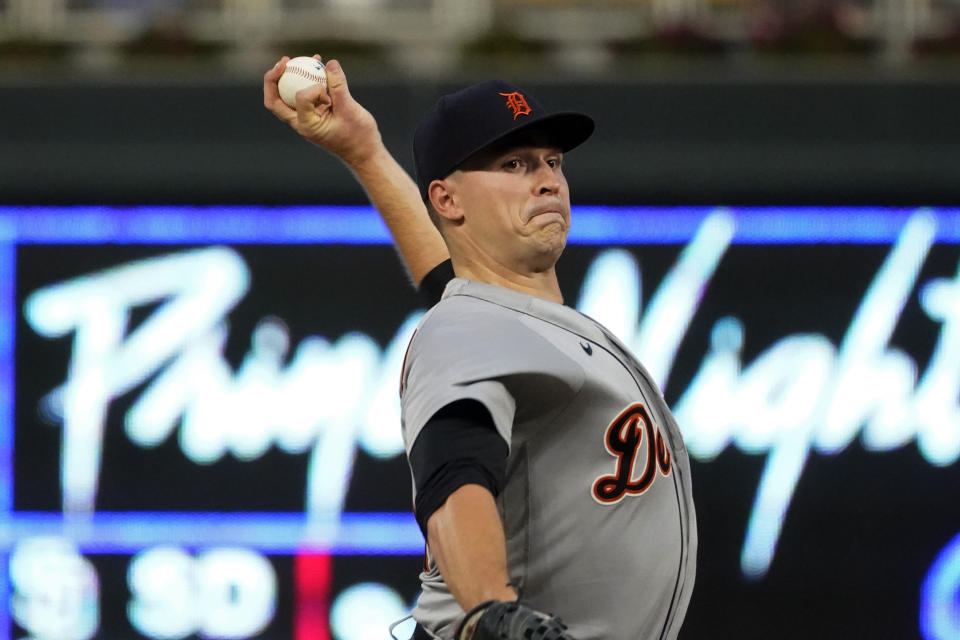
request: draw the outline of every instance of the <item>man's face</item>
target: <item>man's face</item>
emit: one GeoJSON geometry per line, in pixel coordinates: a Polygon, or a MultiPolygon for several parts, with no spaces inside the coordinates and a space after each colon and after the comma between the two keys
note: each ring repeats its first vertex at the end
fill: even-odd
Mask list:
{"type": "Polygon", "coordinates": [[[462,228],[465,241],[473,245],[474,249],[498,265],[516,271],[541,272],[552,268],[565,246],[570,223],[570,203],[568,186],[562,170],[563,153],[543,139],[516,140],[511,144],[484,150],[469,159],[449,177],[454,186],[457,203],[464,216],[462,228]]]}

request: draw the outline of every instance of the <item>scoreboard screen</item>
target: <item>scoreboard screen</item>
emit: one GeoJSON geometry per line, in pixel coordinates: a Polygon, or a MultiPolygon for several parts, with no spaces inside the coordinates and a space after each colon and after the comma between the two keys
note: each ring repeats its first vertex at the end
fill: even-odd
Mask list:
{"type": "MultiPolygon", "coordinates": [[[[425,542],[411,514],[411,484],[400,438],[398,384],[403,354],[424,310],[376,213],[367,207],[250,207],[0,207],[0,561],[0,638],[48,640],[212,638],[317,640],[390,638],[409,638],[425,542]]],[[[691,456],[700,542],[697,583],[681,638],[960,638],[960,509],[960,210],[893,208],[574,207],[571,235],[557,270],[566,302],[601,322],[631,347],[663,389],[680,425],[691,456]]]]}

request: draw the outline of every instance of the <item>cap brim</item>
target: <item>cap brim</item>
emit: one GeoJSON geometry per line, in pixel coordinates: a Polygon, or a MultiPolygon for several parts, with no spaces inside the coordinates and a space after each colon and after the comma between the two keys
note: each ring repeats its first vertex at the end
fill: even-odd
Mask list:
{"type": "Polygon", "coordinates": [[[521,131],[532,130],[543,131],[564,152],[569,151],[586,141],[594,131],[595,125],[594,120],[585,114],[574,112],[558,112],[528,123],[506,135],[508,136],[521,131]]]}
{"type": "Polygon", "coordinates": [[[564,152],[570,151],[584,142],[591,136],[595,128],[595,124],[592,118],[584,114],[576,112],[556,112],[537,119],[528,120],[473,149],[456,163],[446,174],[452,173],[469,158],[484,150],[502,143],[521,132],[532,131],[539,131],[545,133],[548,140],[554,144],[564,152]]]}

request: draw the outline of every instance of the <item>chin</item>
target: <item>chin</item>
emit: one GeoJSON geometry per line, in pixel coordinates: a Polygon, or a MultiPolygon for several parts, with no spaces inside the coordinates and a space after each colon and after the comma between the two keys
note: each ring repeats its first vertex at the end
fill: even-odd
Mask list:
{"type": "Polygon", "coordinates": [[[567,239],[567,229],[559,224],[552,224],[539,231],[536,237],[537,241],[538,265],[542,265],[544,270],[548,269],[553,267],[565,248],[567,239]]]}
{"type": "Polygon", "coordinates": [[[543,243],[552,245],[559,244],[563,248],[566,244],[568,229],[566,225],[559,222],[554,222],[542,228],[537,234],[543,243]]]}

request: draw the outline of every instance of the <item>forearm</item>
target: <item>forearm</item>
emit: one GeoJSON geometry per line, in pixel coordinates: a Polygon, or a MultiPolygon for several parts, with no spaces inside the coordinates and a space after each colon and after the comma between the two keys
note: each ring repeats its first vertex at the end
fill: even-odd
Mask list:
{"type": "Polygon", "coordinates": [[[393,236],[394,242],[407,267],[409,273],[415,284],[419,284],[428,272],[449,257],[444,241],[430,220],[415,183],[389,152],[381,143],[364,160],[354,160],[347,163],[365,190],[372,204],[378,211],[393,236]]]}
{"type": "Polygon", "coordinates": [[[273,114],[293,128],[302,137],[338,156],[355,174],[390,230],[397,248],[414,283],[418,285],[429,271],[449,257],[443,240],[432,224],[413,181],[385,148],[373,116],[350,96],[343,70],[338,61],[330,60],[326,65],[327,85],[318,84],[298,91],[295,109],[284,103],[279,94],[278,83],[288,59],[285,55],[275,66],[264,74],[263,87],[264,104],[273,114]]]}
{"type": "Polygon", "coordinates": [[[492,495],[486,488],[468,483],[452,493],[441,507],[428,520],[428,541],[431,553],[447,585],[462,608],[466,611],[487,600],[516,600],[518,594],[508,584],[510,580],[507,568],[505,536],[501,519],[492,495]]]}

